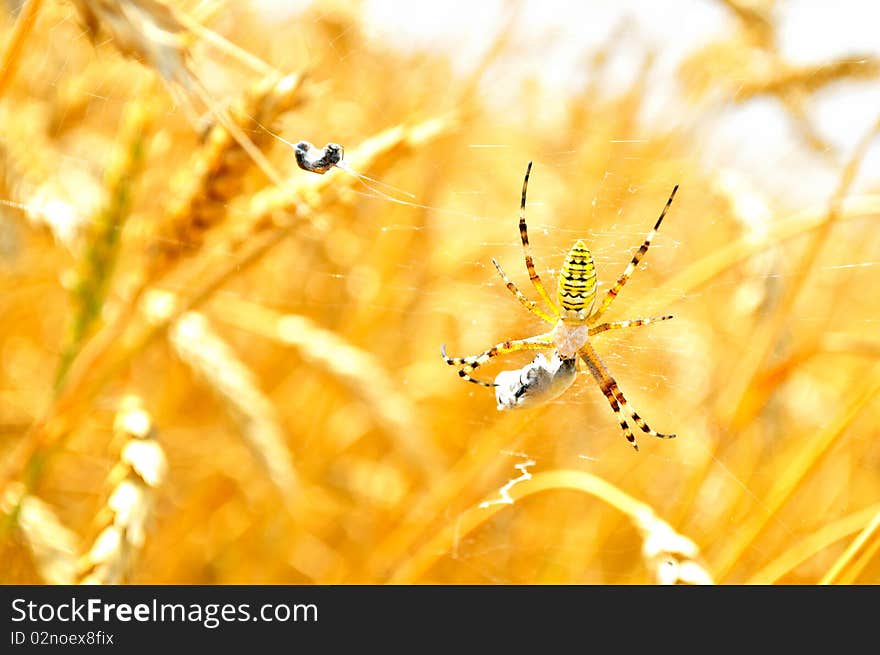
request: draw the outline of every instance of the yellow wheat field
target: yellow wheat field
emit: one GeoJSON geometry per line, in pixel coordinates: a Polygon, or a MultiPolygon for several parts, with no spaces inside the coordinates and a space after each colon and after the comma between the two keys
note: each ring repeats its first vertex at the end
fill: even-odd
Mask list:
{"type": "MultiPolygon", "coordinates": [[[[464,70],[442,49],[401,47],[366,21],[367,2],[322,2],[281,15],[282,3],[133,0],[29,0],[4,4],[0,21],[0,548],[2,583],[872,583],[880,580],[880,340],[880,236],[880,105],[866,112],[870,120],[817,123],[815,107],[852,117],[852,93],[879,88],[880,54],[855,52],[803,62],[789,59],[780,42],[780,2],[712,2],[724,30],[692,47],[661,76],[657,52],[630,19],[619,20],[589,45],[527,27],[531,3],[504,5],[490,33],[473,34],[461,15],[461,48],[483,41],[464,70]],[[533,409],[499,412],[491,390],[464,382],[439,356],[442,343],[453,356],[474,355],[498,342],[535,335],[544,328],[510,294],[492,264],[493,256],[525,294],[538,301],[526,272],[517,224],[523,172],[533,159],[527,211],[536,267],[551,291],[570,245],[582,238],[594,254],[601,295],[614,283],[654,223],[673,185],[681,188],[650,250],[606,317],[610,321],[672,313],[673,321],[598,335],[592,341],[631,403],[658,430],[679,435],[663,441],[640,432],[638,454],[627,443],[603,395],[585,371],[561,397],[533,409]],[[714,137],[757,107],[771,107],[789,140],[785,153],[760,131],[734,151],[714,148],[714,137]],[[290,142],[341,143],[348,168],[319,175],[298,169],[291,149],[273,134],[290,142]],[[533,67],[563,48],[576,51],[578,76],[561,84],[533,67]],[[770,161],[780,178],[761,179],[770,161]]],[[[532,355],[523,352],[477,370],[484,380],[528,364],[532,355]]]]}

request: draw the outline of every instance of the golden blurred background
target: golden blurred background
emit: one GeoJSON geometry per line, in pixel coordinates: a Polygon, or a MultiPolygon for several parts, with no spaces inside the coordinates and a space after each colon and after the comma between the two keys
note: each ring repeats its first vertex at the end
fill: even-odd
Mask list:
{"type": "MultiPolygon", "coordinates": [[[[0,31],[0,482],[2,583],[873,583],[880,577],[880,371],[879,364],[880,48],[792,58],[786,46],[797,26],[790,3],[736,0],[674,5],[699,40],[663,39],[680,52],[672,61],[639,24],[655,3],[629,3],[626,12],[562,4],[543,17],[536,3],[495,4],[495,15],[446,17],[451,40],[440,48],[390,22],[403,4],[324,1],[290,8],[279,2],[119,0],[15,0],[4,3],[0,31]],[[595,382],[583,372],[563,396],[534,409],[498,412],[492,390],[464,383],[440,357],[441,343],[455,356],[473,355],[500,341],[536,335],[544,327],[511,297],[491,263],[493,256],[532,299],[517,227],[522,176],[533,159],[527,212],[536,267],[550,290],[571,243],[584,238],[596,258],[601,294],[617,279],[653,224],[674,184],[682,186],[652,247],[608,314],[609,321],[674,313],[674,321],[596,336],[593,343],[637,411],[673,441],[638,434],[640,453],[633,452],[595,382]],[[286,142],[342,143],[347,167],[318,175],[297,168],[291,149],[286,142]],[[701,28],[708,11],[720,29],[701,28]]],[[[532,360],[522,352],[479,370],[485,380],[532,360]]],[[[865,4],[834,11],[842,26],[863,24],[865,4]]]]}

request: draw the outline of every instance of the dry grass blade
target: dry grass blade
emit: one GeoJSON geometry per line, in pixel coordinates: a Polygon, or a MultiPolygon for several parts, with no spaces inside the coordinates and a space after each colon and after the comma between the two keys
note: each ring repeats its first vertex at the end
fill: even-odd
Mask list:
{"type": "Polygon", "coordinates": [[[503,509],[537,493],[559,490],[575,490],[595,497],[626,515],[640,532],[643,540],[643,555],[657,583],[685,582],[691,584],[711,583],[711,577],[697,560],[698,549],[692,541],[678,533],[657,515],[650,506],[633,498],[614,485],[599,477],[582,471],[560,469],[537,473],[528,477],[520,476],[516,483],[504,487],[510,502],[496,502],[497,493],[459,515],[454,522],[448,523],[423,545],[395,571],[390,579],[390,583],[403,584],[418,582],[436,562],[439,558],[453,550],[455,543],[485,523],[503,509]]]}
{"type": "Polygon", "coordinates": [[[738,101],[745,101],[762,94],[777,95],[794,92],[803,93],[813,93],[834,82],[847,79],[869,79],[877,77],[880,72],[880,60],[870,56],[852,56],[844,59],[827,62],[817,66],[789,67],[777,72],[766,79],[746,82],[737,89],[736,97],[738,101]]]}
{"type": "Polygon", "coordinates": [[[766,498],[763,499],[760,509],[751,514],[733,537],[723,547],[715,565],[716,575],[719,580],[724,580],[734,568],[739,557],[752,543],[769,521],[797,489],[799,484],[815,469],[823,456],[844,432],[855,418],[880,390],[880,366],[875,366],[865,380],[861,390],[853,399],[833,420],[798,453],[794,456],[766,498]]]}
{"type": "Polygon", "coordinates": [[[743,28],[756,46],[768,49],[774,47],[775,39],[775,26],[769,15],[770,11],[769,3],[751,2],[744,2],[740,0],[720,0],[720,4],[725,6],[734,13],[743,28]]]}
{"type": "Polygon", "coordinates": [[[443,453],[429,440],[420,427],[418,419],[409,399],[399,391],[380,361],[370,354],[352,345],[339,336],[304,317],[291,314],[283,314],[239,298],[227,298],[224,303],[226,309],[217,316],[223,322],[296,348],[304,359],[319,369],[337,377],[347,384],[354,393],[362,398],[388,431],[398,447],[412,462],[424,470],[429,477],[436,478],[445,459],[443,453]]]}
{"type": "Polygon", "coordinates": [[[742,426],[738,416],[762,368],[766,363],[785,326],[789,322],[794,305],[815,265],[820,252],[827,242],[830,231],[838,222],[842,214],[843,203],[870,145],[880,131],[880,117],[860,140],[843,170],[837,187],[829,203],[826,219],[820,224],[794,268],[791,281],[786,287],[784,295],[777,307],[772,319],[760,327],[753,339],[753,344],[730,377],[730,382],[718,401],[724,416],[724,421],[734,429],[742,426]]]}
{"type": "Polygon", "coordinates": [[[0,97],[1,99],[10,81],[14,76],[18,68],[21,50],[25,41],[33,26],[43,0],[26,0],[21,8],[12,33],[9,37],[0,59],[0,97]]]}
{"type": "Polygon", "coordinates": [[[224,401],[232,410],[240,425],[242,433],[246,441],[268,472],[270,478],[289,501],[298,493],[299,481],[275,409],[271,402],[259,388],[254,375],[221,337],[215,333],[207,319],[197,312],[188,312],[179,318],[169,331],[169,338],[179,357],[197,372],[201,377],[224,401]]]}
{"type": "Polygon", "coordinates": [[[123,442],[119,463],[110,475],[111,491],[105,505],[97,519],[100,530],[90,549],[80,558],[78,580],[80,584],[118,584],[128,580],[136,557],[144,545],[154,502],[155,491],[164,481],[168,469],[164,451],[157,441],[151,418],[141,405],[140,399],[135,396],[127,396],[122,400],[114,425],[114,432],[123,442]]]}
{"type": "MultiPolygon", "coordinates": [[[[202,4],[195,14],[196,18],[192,17],[180,10],[176,11],[176,17],[185,27],[205,41],[210,43],[222,51],[231,55],[264,77],[279,77],[279,71],[251,53],[239,47],[203,25],[195,18],[203,19],[211,13],[209,5],[202,4]]],[[[216,4],[215,11],[221,11],[220,3],[216,4]]]]}
{"type": "Polygon", "coordinates": [[[821,580],[819,584],[852,584],[866,565],[874,556],[880,548],[880,512],[876,512],[872,519],[864,528],[821,580]]]}
{"type": "Polygon", "coordinates": [[[748,579],[747,584],[760,585],[775,584],[784,576],[802,563],[843,538],[864,528],[880,510],[880,505],[876,504],[824,525],[820,529],[797,542],[794,546],[775,559],[770,562],[748,579]]]}
{"type": "Polygon", "coordinates": [[[880,358],[880,343],[848,334],[825,333],[818,340],[805,343],[786,358],[765,369],[755,381],[754,392],[742,403],[738,417],[740,423],[745,424],[755,418],[764,407],[764,403],[772,396],[773,390],[779,388],[794,374],[814,357],[823,354],[850,355],[873,359],[880,358]]]}
{"type": "MultiPolygon", "coordinates": [[[[822,229],[828,220],[828,213],[800,212],[774,222],[760,240],[755,240],[751,235],[746,235],[712,251],[702,258],[690,263],[678,273],[662,283],[652,294],[651,299],[644,304],[644,311],[650,313],[660,307],[666,307],[681,299],[682,295],[694,292],[731,269],[758,254],[790,240],[822,229]]],[[[839,221],[849,221],[880,218],[880,195],[867,195],[847,199],[842,206],[839,221]]]]}

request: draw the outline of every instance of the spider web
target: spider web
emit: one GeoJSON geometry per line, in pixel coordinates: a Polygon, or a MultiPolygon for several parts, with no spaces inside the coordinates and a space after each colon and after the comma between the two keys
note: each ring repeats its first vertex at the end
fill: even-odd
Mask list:
{"type": "MultiPolygon", "coordinates": [[[[525,273],[516,226],[521,178],[510,176],[496,182],[509,190],[509,211],[502,215],[480,211],[487,177],[499,177],[513,159],[523,171],[529,158],[537,161],[530,184],[527,214],[535,263],[552,297],[559,266],[572,243],[581,237],[590,245],[599,271],[599,298],[622,271],[661,210],[669,190],[628,170],[638,156],[635,146],[650,141],[658,130],[688,127],[668,123],[682,100],[674,75],[684,57],[729,28],[724,12],[711,3],[690,7],[684,20],[660,4],[598,2],[578,11],[564,3],[549,11],[546,3],[526,2],[511,47],[487,70],[481,83],[480,99],[515,120],[556,121],[560,107],[547,103],[531,114],[520,104],[523,81],[536,78],[546,97],[572,95],[587,83],[581,71],[585,55],[597,49],[622,20],[632,21],[654,58],[640,127],[608,142],[619,155],[613,167],[604,170],[587,207],[558,207],[560,179],[586,152],[559,143],[537,152],[517,152],[517,143],[493,140],[461,144],[461,157],[482,173],[454,191],[455,200],[441,203],[416,197],[406,188],[382,181],[354,187],[354,193],[383,208],[393,206],[432,215],[429,223],[382,221],[381,233],[427,232],[453,254],[460,245],[458,231],[484,235],[468,246],[459,266],[472,274],[448,282],[469,300],[458,306],[465,324],[449,354],[467,356],[505,338],[531,336],[543,327],[516,303],[494,271],[490,260],[494,255],[525,294],[537,299],[525,273]],[[634,198],[651,213],[632,210],[634,198]],[[561,212],[578,219],[560,221],[561,212]]],[[[686,362],[700,346],[711,352],[704,331],[695,329],[688,306],[714,294],[726,298],[742,281],[721,277],[700,290],[681,294],[671,311],[678,316],[673,323],[606,335],[596,345],[632,405],[658,430],[676,432],[692,446],[670,450],[639,433],[640,458],[659,471],[699,468],[707,455],[715,465],[706,485],[739,486],[758,512],[764,511],[764,480],[743,477],[724,449],[714,451],[675,406],[652,401],[659,395],[672,402],[702,395],[709,377],[675,375],[676,362],[686,362]]],[[[768,101],[758,101],[699,122],[695,137],[705,169],[723,171],[728,192],[745,204],[742,229],[759,235],[767,229],[768,203],[792,212],[826,202],[839,178],[839,162],[805,154],[782,109],[768,101]]],[[[616,431],[614,416],[590,378],[584,375],[561,397],[517,425],[522,431],[564,415],[555,430],[556,443],[513,446],[524,462],[499,449],[498,459],[509,460],[511,482],[541,469],[563,466],[607,474],[633,455],[616,431]],[[594,439],[590,433],[601,425],[601,436],[594,439]],[[585,427],[578,416],[594,421],[585,427]]],[[[466,76],[503,20],[503,3],[485,3],[464,23],[448,20],[474,3],[433,7],[367,2],[364,6],[364,31],[373,39],[407,53],[423,49],[450,57],[456,74],[466,76]]],[[[792,61],[809,62],[854,51],[880,54],[871,25],[877,24],[869,6],[852,4],[842,11],[794,2],[780,8],[781,47],[792,61]],[[846,14],[848,30],[827,29],[828,23],[846,14]]],[[[676,223],[690,180],[682,180],[682,197],[675,202],[649,252],[608,315],[608,321],[652,315],[642,309],[654,286],[703,253],[689,243],[689,230],[676,223]]],[[[872,120],[880,99],[880,85],[844,86],[822,93],[810,111],[819,131],[842,152],[849,152],[872,120]]],[[[526,582],[527,574],[505,571],[506,529],[515,529],[511,518],[487,539],[468,537],[454,542],[452,564],[469,572],[452,579],[526,582]]],[[[605,93],[620,94],[638,77],[644,50],[618,53],[603,78],[605,93]]],[[[876,279],[877,258],[866,248],[854,259],[822,261],[821,274],[845,271],[854,285],[863,286],[876,279]]],[[[496,420],[492,393],[463,385],[458,393],[484,408],[468,416],[469,426],[476,434],[496,420]]],[[[875,188],[880,180],[880,147],[876,143],[866,156],[854,192],[875,188]]],[[[559,545],[549,538],[538,551],[544,567],[569,558],[572,544],[559,545]]],[[[750,283],[767,286],[780,276],[778,252],[768,266],[749,269],[750,283]]],[[[333,38],[313,59],[370,57],[369,51],[341,51],[333,38]]],[[[437,295],[413,310],[426,316],[445,315],[448,297],[437,295]]],[[[419,342],[399,323],[396,338],[404,349],[419,342]]],[[[316,300],[310,310],[338,310],[338,299],[316,300]]],[[[709,214],[698,230],[725,229],[718,218],[709,214]]],[[[354,272],[327,272],[342,286],[353,282],[354,272]]],[[[522,366],[530,359],[523,355],[486,371],[522,366]]],[[[611,569],[607,576],[640,580],[636,571],[611,569]]],[[[280,12],[279,2],[254,3],[255,11],[280,12]]],[[[404,278],[418,279],[416,264],[403,262],[404,278]]],[[[798,528],[774,517],[775,527],[791,535],[798,528]]],[[[257,303],[273,298],[252,289],[245,297],[257,303]]],[[[125,103],[110,90],[97,100],[106,103],[125,103]]],[[[291,140],[319,138],[308,134],[284,134],[291,140]]],[[[294,15],[304,8],[281,3],[294,15]]],[[[815,321],[827,320],[824,311],[815,311],[815,321]]],[[[601,582],[609,578],[586,578],[577,582],[601,582]]],[[[377,304],[369,307],[379,313],[390,309],[377,304]]],[[[500,500],[511,487],[499,485],[500,500]]],[[[418,292],[402,283],[400,292],[418,292]]],[[[555,531],[540,523],[537,530],[555,531]]]]}
{"type": "MultiPolygon", "coordinates": [[[[803,149],[787,122],[785,112],[771,102],[761,101],[727,112],[703,127],[703,157],[707,167],[725,169],[729,189],[746,206],[740,216],[757,235],[765,228],[769,212],[762,198],[779,199],[786,207],[799,208],[826,201],[839,180],[839,164],[801,156],[803,149]]],[[[622,14],[638,14],[638,27],[656,49],[658,61],[652,88],[660,90],[648,96],[645,121],[658,120],[677,94],[671,75],[686,53],[722,30],[724,17],[707,4],[683,22],[660,6],[632,2],[630,7],[591,6],[589,20],[567,20],[564,25],[547,26],[553,33],[552,46],[541,52],[541,83],[564,94],[579,79],[575,53],[587,41],[596,46],[622,14]]],[[[551,169],[533,176],[528,209],[532,248],[546,287],[552,290],[558,267],[573,240],[587,235],[600,273],[600,296],[621,271],[634,247],[642,241],[647,223],[621,216],[621,198],[604,193],[600,183],[584,222],[597,228],[569,230],[554,225],[553,208],[542,202],[539,184],[580,153],[570,150],[541,152],[543,163],[551,169]]],[[[602,353],[630,398],[648,399],[665,385],[676,384],[681,396],[696,395],[708,380],[697,376],[685,383],[660,371],[642,370],[637,362],[654,359],[663,352],[684,358],[693,353],[695,335],[666,333],[661,325],[605,344],[602,353]]],[[[839,15],[813,11],[803,3],[788,3],[781,12],[781,47],[792,61],[808,63],[853,52],[876,52],[876,42],[864,30],[833,42],[827,39],[827,21],[839,20],[839,15]]],[[[843,152],[850,151],[875,116],[880,87],[875,84],[856,88],[843,85],[819,97],[812,112],[819,131],[843,152]],[[849,120],[834,120],[842,111],[849,120]]],[[[399,36],[403,47],[416,47],[435,36],[438,49],[458,35],[454,28],[423,14],[420,21],[398,14],[393,21],[376,2],[377,27],[399,36]]],[[[479,326],[481,315],[497,315],[518,310],[485,260],[472,263],[484,267],[491,293],[482,295],[468,312],[479,326]]],[[[479,244],[494,255],[530,298],[536,296],[523,276],[519,247],[514,234],[509,242],[483,241],[479,244]]],[[[499,498],[484,503],[507,502],[511,486],[529,477],[526,466],[553,459],[543,452],[519,453],[525,461],[511,460],[511,478],[499,491],[499,498]]],[[[769,511],[748,480],[741,478],[719,455],[710,454],[722,482],[742,488],[758,512],[769,511]]],[[[551,402],[556,406],[603,404],[591,380],[580,380],[561,398],[551,402]]],[[[454,555],[459,564],[464,556],[473,567],[494,557],[499,546],[497,533],[486,548],[473,544],[465,557],[457,540],[454,555]]],[[[862,163],[862,189],[876,185],[880,171],[880,146],[875,144],[862,163]]],[[[511,157],[510,143],[470,143],[491,169],[493,157],[511,157]]],[[[878,261],[870,256],[859,262],[824,263],[820,271],[859,267],[862,282],[875,273],[878,261]]],[[[652,266],[663,250],[686,250],[662,231],[640,269],[652,266]]],[[[637,75],[638,57],[623,57],[614,67],[616,81],[623,86],[637,75]]],[[[588,446],[577,457],[594,464],[606,457],[604,446],[588,446]]],[[[475,17],[474,33],[487,33],[498,21],[495,15],[475,17]]],[[[661,467],[672,458],[660,448],[652,448],[645,456],[661,467]]],[[[532,21],[527,7],[523,22],[530,25],[536,42],[552,42],[532,21]]],[[[638,285],[639,270],[623,294],[634,298],[646,288],[638,285]]],[[[757,284],[779,277],[779,272],[750,272],[757,284]]],[[[624,300],[617,301],[615,316],[633,317],[624,300]]],[[[668,411],[650,414],[666,426],[676,418],[668,411]]],[[[507,108],[515,101],[487,91],[486,96],[507,108]]],[[[568,437],[583,444],[583,428],[574,425],[568,437]]],[[[793,536],[793,530],[781,519],[773,519],[780,530],[793,536]]],[[[628,175],[624,169],[608,169],[603,178],[628,175]]],[[[481,568],[477,573],[494,582],[505,580],[481,568]]],[[[642,193],[638,180],[632,179],[626,193],[642,193]]],[[[687,298],[682,298],[674,313],[687,314],[687,298]]],[[[678,252],[664,261],[682,263],[687,255],[678,252]]],[[[707,295],[724,289],[723,281],[703,291],[707,295]]],[[[542,555],[552,560],[554,547],[548,544],[542,555]]],[[[473,58],[473,52],[462,52],[459,63],[473,58]]],[[[618,139],[621,148],[638,139],[618,139]]],[[[527,61],[532,50],[525,47],[522,59],[527,61]]],[[[675,207],[666,225],[675,221],[675,207]]]]}

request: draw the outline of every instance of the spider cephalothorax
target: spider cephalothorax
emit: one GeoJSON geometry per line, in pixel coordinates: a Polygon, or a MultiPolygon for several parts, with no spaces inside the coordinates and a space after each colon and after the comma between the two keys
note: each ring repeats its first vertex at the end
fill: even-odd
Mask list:
{"type": "MultiPolygon", "coordinates": [[[[506,275],[497,261],[492,260],[507,287],[527,310],[553,326],[551,330],[533,337],[499,343],[477,356],[460,358],[447,357],[444,346],[441,351],[446,363],[460,367],[459,374],[464,380],[495,388],[495,383],[483,382],[470,376],[473,371],[496,356],[524,350],[553,350],[562,362],[582,360],[597,382],[615,413],[626,438],[637,451],[638,446],[621,408],[623,408],[641,430],[655,437],[672,438],[674,434],[659,433],[651,429],[629,404],[617,384],[590,343],[590,337],[605,331],[638,326],[671,319],[671,315],[602,323],[597,323],[625,284],[647,251],[675,196],[678,186],[674,187],[655,225],[614,286],[609,289],[598,308],[594,310],[598,286],[595,265],[591,252],[580,239],[573,245],[565,259],[557,283],[557,304],[551,300],[535,268],[531,254],[525,215],[526,196],[531,166],[530,161],[525,176],[522,189],[519,228],[529,277],[538,294],[550,309],[549,313],[524,296],[506,275]]],[[[514,401],[499,404],[499,408],[517,407],[522,405],[514,401]]],[[[520,384],[523,390],[540,387],[530,382],[520,384]]]]}

